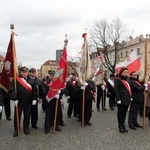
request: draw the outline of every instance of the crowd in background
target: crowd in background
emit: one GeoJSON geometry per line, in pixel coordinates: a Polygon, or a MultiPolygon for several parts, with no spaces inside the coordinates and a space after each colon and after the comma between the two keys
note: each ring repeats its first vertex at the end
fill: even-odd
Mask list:
{"type": "Polygon", "coordinates": [[[107,111],[106,106],[106,98],[108,98],[109,102],[110,111],[113,111],[117,105],[117,112],[118,128],[121,133],[128,132],[125,122],[126,123],[127,111],[129,111],[128,119],[127,121],[129,126],[132,130],[136,130],[136,128],[143,128],[138,122],[138,118],[139,114],[142,118],[144,107],[144,90],[146,90],[146,114],[150,121],[150,78],[148,83],[140,83],[138,80],[138,75],[134,70],[128,75],[128,69],[122,66],[119,75],[111,74],[108,80],[105,76],[100,85],[96,85],[92,77],[81,85],[76,73],[71,74],[66,82],[65,88],[58,91],[56,95],[49,101],[47,99],[47,95],[53,81],[55,73],[52,69],[47,72],[50,74],[42,79],[37,78],[36,73],[36,69],[32,67],[29,71],[28,68],[24,66],[19,69],[19,75],[16,82],[16,89],[12,79],[8,93],[1,89],[0,90],[0,121],[4,107],[5,116],[6,115],[6,120],[11,121],[11,111],[10,100],[14,101],[15,105],[14,124],[14,132],[13,137],[19,136],[20,124],[23,112],[23,130],[26,135],[30,134],[30,126],[33,128],[38,129],[38,103],[42,103],[42,109],[45,114],[44,129],[45,134],[49,133],[51,128],[55,128],[56,131],[61,131],[60,126],[65,126],[63,118],[63,113],[62,106],[63,108],[62,96],[65,94],[67,98],[68,107],[66,117],[71,118],[72,116],[77,117],[77,121],[83,126],[87,125],[90,126],[92,125],[91,120],[92,115],[93,101],[97,104],[93,107],[96,107],[98,112],[103,111],[107,111]],[[55,119],[56,117],[56,126],[54,126],[55,119]],[[57,106],[57,114],[55,112],[57,106]],[[58,101],[58,106],[57,103],[57,99],[58,101]]]}

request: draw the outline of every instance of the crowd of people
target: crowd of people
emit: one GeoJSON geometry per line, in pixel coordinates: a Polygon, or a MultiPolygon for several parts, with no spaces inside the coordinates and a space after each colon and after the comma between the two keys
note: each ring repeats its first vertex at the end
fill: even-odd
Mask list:
{"type": "Polygon", "coordinates": [[[102,83],[98,85],[95,84],[92,77],[86,81],[81,85],[76,73],[72,73],[69,78],[66,82],[65,88],[58,91],[56,95],[49,101],[47,99],[47,95],[53,81],[55,73],[55,71],[51,70],[48,71],[49,76],[40,80],[36,75],[36,69],[32,67],[29,71],[26,66],[19,68],[19,75],[16,79],[16,86],[14,80],[11,81],[10,87],[8,93],[1,89],[0,90],[0,120],[1,118],[4,106],[6,118],[10,122],[11,118],[10,100],[14,101],[15,105],[14,118],[14,132],[13,136],[16,137],[19,135],[21,118],[23,112],[23,130],[26,135],[30,134],[30,124],[33,128],[37,129],[38,119],[38,103],[42,103],[42,108],[45,115],[44,128],[45,134],[49,133],[51,128],[53,128],[57,131],[61,131],[60,125],[65,126],[64,119],[63,121],[62,98],[65,93],[67,100],[68,105],[67,114],[68,118],[71,118],[72,116],[77,117],[77,121],[83,126],[87,125],[92,126],[92,124],[90,121],[92,114],[93,101],[96,102],[96,107],[98,112],[103,111],[107,111],[106,106],[106,97],[108,97],[110,110],[113,111],[116,105],[118,109],[117,112],[118,128],[121,133],[128,132],[125,122],[126,122],[127,111],[129,111],[128,120],[128,124],[130,129],[136,130],[136,128],[143,128],[138,122],[138,118],[139,112],[143,112],[144,90],[146,90],[146,96],[147,104],[146,102],[147,114],[150,121],[150,81],[146,84],[138,82],[138,75],[134,70],[128,76],[128,69],[125,67],[121,67],[119,75],[111,74],[109,79],[104,77],[102,83]],[[58,106],[56,101],[58,100],[58,106]],[[57,109],[57,115],[56,112],[56,107],[57,109]],[[56,125],[54,125],[56,121],[56,125]]]}

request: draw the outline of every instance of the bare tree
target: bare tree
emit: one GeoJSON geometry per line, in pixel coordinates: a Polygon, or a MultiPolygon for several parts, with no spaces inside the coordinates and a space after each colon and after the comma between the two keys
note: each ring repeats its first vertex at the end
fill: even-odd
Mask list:
{"type": "Polygon", "coordinates": [[[104,62],[104,66],[113,73],[115,73],[115,70],[116,64],[119,60],[118,54],[119,51],[124,45],[131,34],[129,35],[125,24],[118,18],[115,19],[111,21],[113,22],[109,23],[104,19],[96,22],[95,23],[93,28],[90,32],[90,45],[91,45],[96,48],[99,55],[100,55],[99,48],[103,48],[104,62]]]}

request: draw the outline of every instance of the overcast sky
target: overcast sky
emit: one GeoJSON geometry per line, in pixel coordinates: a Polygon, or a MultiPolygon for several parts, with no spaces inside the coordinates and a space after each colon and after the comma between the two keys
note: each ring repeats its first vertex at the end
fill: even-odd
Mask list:
{"type": "Polygon", "coordinates": [[[103,19],[110,21],[118,17],[126,24],[129,29],[134,31],[133,37],[139,36],[141,34],[145,35],[150,33],[150,0],[144,0],[140,1],[134,0],[127,0],[123,1],[119,0],[107,0],[103,1],[97,0],[36,0],[0,0],[0,52],[6,52],[10,38],[10,32],[11,34],[10,25],[12,22],[15,26],[15,33],[19,36],[15,36],[15,40],[17,57],[17,62],[28,67],[34,67],[38,69],[44,62],[50,59],[55,59],[55,53],[57,49],[63,49],[65,34],[67,33],[69,42],[67,47],[68,55],[75,56],[77,52],[81,47],[83,43],[82,34],[87,27],[87,33],[94,26],[94,22],[103,19]]]}

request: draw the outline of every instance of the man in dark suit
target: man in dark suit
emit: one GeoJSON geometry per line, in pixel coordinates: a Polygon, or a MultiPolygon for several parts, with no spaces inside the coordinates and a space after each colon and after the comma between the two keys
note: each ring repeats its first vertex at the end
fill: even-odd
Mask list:
{"type": "Polygon", "coordinates": [[[108,80],[107,84],[108,82],[107,89],[108,87],[107,93],[107,97],[109,97],[109,104],[110,110],[114,110],[113,106],[115,103],[115,95],[114,82],[115,75],[114,74],[110,74],[110,79],[108,79],[108,80]]]}

